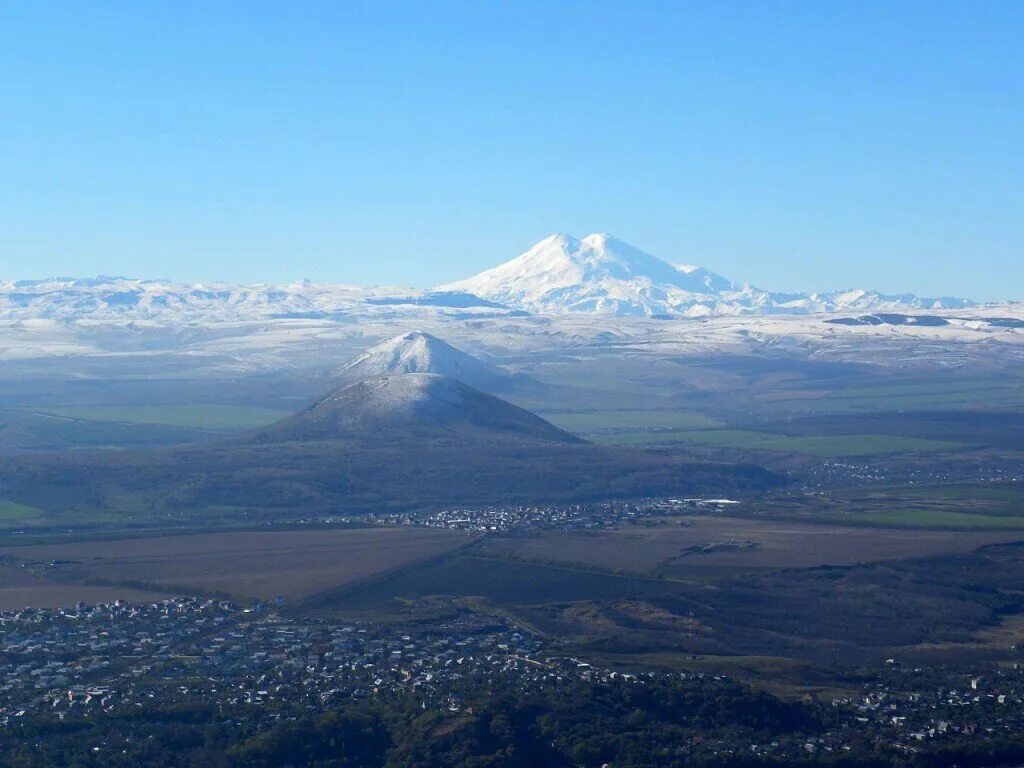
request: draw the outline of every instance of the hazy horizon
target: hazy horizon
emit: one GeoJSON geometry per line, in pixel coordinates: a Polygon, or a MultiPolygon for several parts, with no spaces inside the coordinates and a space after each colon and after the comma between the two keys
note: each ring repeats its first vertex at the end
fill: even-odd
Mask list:
{"type": "MultiPolygon", "coordinates": [[[[104,278],[185,284],[271,285],[278,286],[289,285],[307,281],[322,285],[333,285],[369,288],[408,288],[418,290],[429,290],[445,287],[440,280],[430,284],[416,284],[399,280],[379,283],[360,283],[350,280],[319,280],[308,275],[301,275],[276,281],[255,280],[249,281],[229,278],[204,280],[200,279],[178,278],[168,275],[114,274],[98,273],[35,275],[19,277],[0,275],[0,283],[39,282],[66,280],[100,280],[104,278]]],[[[779,293],[786,292],[774,285],[756,285],[737,275],[722,274],[712,265],[701,263],[688,263],[665,259],[657,254],[650,254],[674,266],[700,267],[740,284],[766,291],[779,293]]],[[[882,293],[886,292],[869,283],[851,285],[821,286],[796,293],[826,293],[850,290],[877,290],[882,293]]],[[[948,293],[944,294],[933,294],[933,297],[954,296],[984,303],[1016,302],[1021,300],[1021,295],[1017,294],[982,298],[965,294],[948,293]]],[[[460,277],[465,278],[501,265],[519,256],[528,249],[479,267],[460,277]]],[[[538,239],[531,247],[554,235],[566,235],[577,237],[573,233],[557,232],[538,239]]],[[[896,289],[891,294],[914,293],[913,291],[896,289]]],[[[585,234],[607,234],[617,240],[623,240],[610,232],[585,234]]]]}

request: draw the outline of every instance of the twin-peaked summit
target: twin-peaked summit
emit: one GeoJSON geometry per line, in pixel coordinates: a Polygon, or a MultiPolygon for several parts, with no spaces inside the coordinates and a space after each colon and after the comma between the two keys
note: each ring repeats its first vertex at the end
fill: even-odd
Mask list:
{"type": "Polygon", "coordinates": [[[821,294],[783,294],[761,290],[747,284],[739,284],[703,268],[672,264],[606,234],[592,234],[580,239],[564,234],[557,234],[544,239],[514,259],[469,278],[442,286],[439,290],[464,292],[516,309],[538,314],[587,313],[642,316],[694,316],[775,313],[800,314],[841,310],[879,311],[918,308],[963,307],[971,302],[953,298],[929,299],[910,295],[888,296],[872,291],[845,291],[821,294]]]}
{"type": "MultiPolygon", "coordinates": [[[[538,313],[593,312],[609,314],[653,314],[652,309],[671,302],[671,292],[706,290],[700,276],[688,274],[668,263],[606,234],[592,234],[580,239],[564,234],[555,234],[541,241],[521,255],[499,266],[462,281],[443,286],[444,290],[464,291],[510,306],[538,313]]],[[[712,282],[723,287],[733,287],[724,278],[706,273],[712,282]]]]}

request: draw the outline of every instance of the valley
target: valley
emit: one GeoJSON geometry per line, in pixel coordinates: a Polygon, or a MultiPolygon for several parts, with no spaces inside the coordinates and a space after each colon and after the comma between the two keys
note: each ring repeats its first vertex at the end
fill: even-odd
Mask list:
{"type": "MultiPolygon", "coordinates": [[[[207,671],[210,689],[185,686],[184,701],[223,702],[219,684],[247,690],[234,704],[257,713],[275,694],[245,687],[256,674],[290,691],[293,670],[317,668],[315,689],[355,706],[370,685],[400,700],[411,692],[458,719],[454,703],[504,681],[537,696],[572,680],[591,711],[603,685],[736,686],[741,709],[760,695],[781,706],[871,723],[887,749],[903,749],[907,736],[862,701],[900,701],[907,717],[939,728],[916,689],[925,678],[957,685],[981,676],[1004,701],[1024,644],[1024,359],[1019,326],[990,320],[1020,312],[963,304],[887,307],[866,296],[872,314],[649,316],[621,296],[594,313],[523,314],[527,294],[480,299],[453,285],[440,294],[348,296],[338,311],[268,317],[260,299],[259,318],[208,315],[220,302],[205,296],[184,325],[161,310],[143,329],[121,314],[100,312],[102,331],[71,323],[1,326],[0,391],[0,613],[20,632],[76,611],[102,622],[111,638],[143,611],[185,611],[197,621],[183,654],[139,645],[142,687],[207,671]],[[316,647],[276,646],[301,636],[320,638],[316,647]],[[265,663],[271,654],[291,665],[271,675],[265,663]],[[57,336],[88,344],[55,353],[57,336]],[[207,642],[206,610],[223,622],[207,642]]],[[[98,673],[126,703],[138,699],[134,675],[98,673]]],[[[806,747],[777,735],[758,749],[791,756],[806,747]]],[[[850,744],[848,732],[816,724],[820,744],[850,744]]],[[[297,295],[333,302],[332,292],[300,285],[297,295]]],[[[711,273],[691,272],[716,290],[731,291],[711,273]]],[[[57,676],[93,668],[86,658],[57,676]]],[[[101,302],[103,285],[84,291],[101,302]]]]}

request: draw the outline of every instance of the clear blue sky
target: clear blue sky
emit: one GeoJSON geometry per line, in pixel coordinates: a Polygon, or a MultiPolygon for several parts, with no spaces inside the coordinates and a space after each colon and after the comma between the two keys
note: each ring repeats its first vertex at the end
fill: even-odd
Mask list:
{"type": "Polygon", "coordinates": [[[738,280],[776,289],[825,289],[856,286],[991,298],[1024,296],[1024,3],[1020,2],[541,2],[202,2],[14,0],[0,3],[0,279],[99,273],[195,280],[282,281],[296,279],[427,286],[473,273],[511,257],[551,232],[607,231],[667,260],[701,263],[738,280]]]}

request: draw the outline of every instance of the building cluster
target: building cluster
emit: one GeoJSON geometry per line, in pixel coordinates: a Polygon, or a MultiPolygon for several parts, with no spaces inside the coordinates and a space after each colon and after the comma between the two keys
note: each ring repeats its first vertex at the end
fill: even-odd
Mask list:
{"type": "Polygon", "coordinates": [[[572,659],[547,657],[537,636],[499,620],[467,615],[437,622],[413,634],[328,620],[282,618],[262,604],[244,608],[227,602],[186,598],[141,605],[117,603],[55,611],[33,610],[0,613],[0,725],[43,712],[60,717],[100,712],[114,713],[156,701],[163,705],[207,703],[270,712],[275,706],[302,707],[315,712],[348,698],[405,693],[418,695],[425,706],[457,711],[460,705],[453,691],[461,685],[505,676],[521,689],[563,679],[602,680],[635,678],[572,659]]]}
{"type": "Polygon", "coordinates": [[[897,462],[889,461],[871,461],[827,460],[802,468],[799,473],[805,490],[821,492],[838,488],[867,485],[934,485],[958,483],[984,483],[1023,482],[1019,462],[988,456],[982,461],[966,461],[960,456],[935,455],[928,457],[919,457],[914,461],[897,462]]]}
{"type": "Polygon", "coordinates": [[[416,526],[476,531],[480,533],[531,530],[550,530],[613,529],[628,525],[645,525],[669,516],[721,511],[740,503],[729,499],[705,499],[701,498],[671,499],[655,499],[587,504],[525,506],[518,505],[450,508],[438,511],[371,514],[362,519],[373,524],[389,526],[416,526]]]}
{"type": "MultiPolygon", "coordinates": [[[[467,692],[486,690],[498,681],[525,692],[568,682],[643,685],[656,678],[721,680],[725,677],[686,673],[626,673],[557,654],[530,631],[481,614],[458,614],[418,626],[415,631],[321,618],[288,618],[261,604],[245,607],[218,600],[180,598],[145,604],[114,603],[60,610],[27,610],[0,613],[0,729],[41,715],[59,718],[125,714],[143,706],[186,707],[209,705],[231,717],[269,723],[297,712],[320,713],[351,699],[411,695],[424,707],[450,714],[462,712],[467,692]]],[[[871,674],[860,695],[831,702],[834,726],[811,737],[749,744],[743,749],[758,755],[842,751],[865,738],[886,747],[914,751],[933,741],[1017,733],[1024,729],[1024,668],[1018,665],[986,667],[984,671],[910,669],[891,661],[871,674]]],[[[729,755],[737,745],[723,743],[713,749],[729,755]]]]}
{"type": "Polygon", "coordinates": [[[833,706],[845,713],[848,725],[871,739],[909,751],[916,751],[923,743],[941,739],[1014,734],[1024,730],[1024,668],[1020,665],[986,667],[984,673],[956,668],[905,668],[891,660],[876,680],[866,685],[860,697],[834,700],[833,706]]]}
{"type": "Polygon", "coordinates": [[[110,706],[116,696],[112,680],[118,679],[140,679],[150,673],[158,660],[171,660],[195,639],[216,631],[237,617],[239,609],[226,602],[196,598],[180,598],[147,604],[131,604],[120,601],[92,606],[79,603],[73,608],[54,610],[30,609],[0,612],[0,724],[34,707],[110,706]]]}

